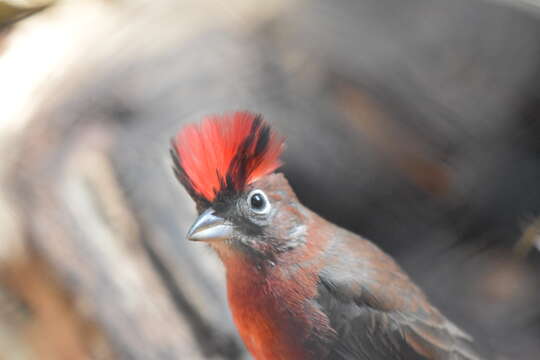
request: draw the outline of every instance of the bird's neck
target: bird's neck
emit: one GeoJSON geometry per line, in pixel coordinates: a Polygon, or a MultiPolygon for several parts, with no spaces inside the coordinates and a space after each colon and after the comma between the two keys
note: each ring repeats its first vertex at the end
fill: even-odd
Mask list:
{"type": "Polygon", "coordinates": [[[317,296],[318,270],[321,265],[315,257],[306,259],[306,251],[303,255],[291,254],[287,262],[262,262],[255,263],[244,257],[238,257],[223,259],[227,270],[227,287],[229,304],[237,327],[247,347],[257,360],[304,359],[313,359],[315,354],[321,354],[325,349],[318,349],[316,345],[309,345],[311,341],[321,345],[320,339],[329,336],[330,329],[327,317],[314,306],[312,300],[317,296]]]}

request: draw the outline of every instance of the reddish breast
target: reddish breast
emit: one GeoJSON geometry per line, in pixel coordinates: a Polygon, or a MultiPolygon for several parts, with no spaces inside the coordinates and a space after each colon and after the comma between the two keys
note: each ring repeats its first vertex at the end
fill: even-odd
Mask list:
{"type": "Polygon", "coordinates": [[[248,349],[257,360],[304,360],[316,358],[315,354],[320,354],[321,350],[305,344],[312,337],[329,330],[328,318],[308,302],[316,295],[316,271],[303,271],[299,268],[295,271],[285,270],[281,267],[258,270],[255,266],[238,261],[234,264],[227,264],[227,282],[229,303],[236,326],[248,349]]]}

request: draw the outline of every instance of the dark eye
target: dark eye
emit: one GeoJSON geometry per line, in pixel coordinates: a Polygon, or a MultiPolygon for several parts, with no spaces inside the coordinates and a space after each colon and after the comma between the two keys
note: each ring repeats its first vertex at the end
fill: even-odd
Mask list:
{"type": "Polygon", "coordinates": [[[255,212],[261,214],[267,213],[270,209],[270,204],[266,196],[263,191],[259,190],[253,190],[248,196],[247,201],[250,208],[255,212]]]}
{"type": "Polygon", "coordinates": [[[265,205],[265,201],[264,197],[260,194],[254,194],[251,198],[250,204],[253,209],[258,210],[263,209],[265,205]]]}

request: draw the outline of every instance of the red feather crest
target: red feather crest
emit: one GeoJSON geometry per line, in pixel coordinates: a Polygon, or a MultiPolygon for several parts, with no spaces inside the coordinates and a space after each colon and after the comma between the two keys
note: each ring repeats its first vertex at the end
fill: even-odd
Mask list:
{"type": "Polygon", "coordinates": [[[203,199],[212,203],[220,193],[230,193],[241,192],[249,184],[277,169],[281,164],[279,159],[284,147],[284,139],[273,131],[260,115],[256,115],[248,112],[237,112],[229,115],[207,117],[199,124],[188,125],[179,132],[173,140],[171,152],[175,163],[175,172],[176,176],[193,198],[203,199]]]}

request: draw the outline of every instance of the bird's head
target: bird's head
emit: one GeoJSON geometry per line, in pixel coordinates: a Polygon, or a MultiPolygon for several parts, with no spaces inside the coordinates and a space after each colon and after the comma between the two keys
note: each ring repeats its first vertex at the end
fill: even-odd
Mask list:
{"type": "Polygon", "coordinates": [[[187,236],[190,240],[207,242],[223,256],[246,254],[252,258],[272,259],[305,243],[306,221],[306,209],[301,206],[284,176],[273,172],[281,165],[280,156],[284,148],[284,138],[271,129],[261,116],[245,112],[237,112],[229,115],[207,117],[201,123],[186,126],[173,139],[171,152],[176,176],[196,203],[199,216],[190,229],[187,236]]]}

